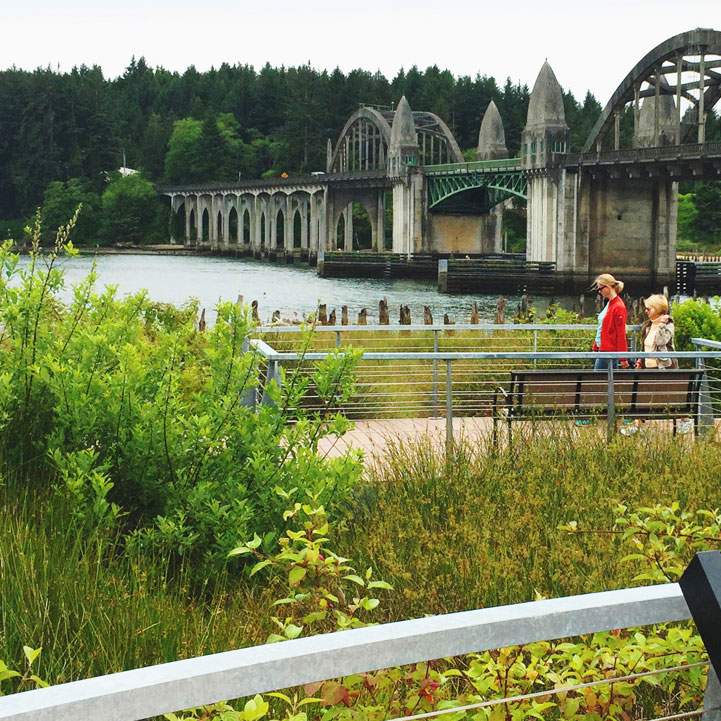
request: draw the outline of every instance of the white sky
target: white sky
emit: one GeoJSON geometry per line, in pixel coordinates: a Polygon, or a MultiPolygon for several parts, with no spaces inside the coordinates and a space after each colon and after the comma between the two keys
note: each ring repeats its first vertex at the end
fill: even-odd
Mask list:
{"type": "Polygon", "coordinates": [[[101,65],[106,77],[120,76],[132,57],[145,56],[147,64],[181,72],[193,64],[200,72],[223,63],[249,63],[258,69],[267,61],[274,66],[310,63],[316,69],[379,70],[390,80],[401,67],[437,65],[457,75],[493,75],[501,86],[507,77],[531,87],[544,59],[548,59],[561,85],[581,100],[589,88],[604,106],[614,90],[639,59],[667,37],[701,26],[721,30],[721,1],[698,0],[688,3],[677,0],[545,0],[354,0],[211,0],[127,0],[103,4],[103,0],[37,0],[30,2],[0,0],[0,70],[14,66],[29,70],[42,66],[68,72],[74,65],[101,65]]]}

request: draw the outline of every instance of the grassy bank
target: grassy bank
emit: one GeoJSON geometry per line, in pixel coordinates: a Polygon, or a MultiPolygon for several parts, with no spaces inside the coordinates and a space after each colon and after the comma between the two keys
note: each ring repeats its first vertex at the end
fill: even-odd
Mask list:
{"type": "MultiPolygon", "coordinates": [[[[717,445],[676,441],[666,437],[620,438],[610,445],[588,435],[581,441],[536,438],[512,453],[493,454],[470,438],[460,442],[453,464],[428,444],[396,445],[368,483],[358,487],[329,533],[333,547],[357,568],[374,567],[374,575],[394,585],[374,614],[374,621],[398,620],[430,613],[439,613],[634,585],[639,566],[619,561],[630,549],[613,530],[616,501],[630,506],[679,503],[686,510],[721,507],[721,456],[717,445]],[[571,533],[558,527],[576,520],[580,529],[599,533],[571,533]]],[[[69,507],[50,491],[8,481],[0,491],[1,625],[0,647],[6,659],[21,657],[23,644],[43,648],[38,672],[45,678],[57,682],[263,642],[273,628],[271,601],[283,595],[282,587],[261,572],[251,581],[242,573],[226,571],[199,586],[186,566],[170,563],[168,557],[132,554],[117,534],[80,534],[69,507]]]]}

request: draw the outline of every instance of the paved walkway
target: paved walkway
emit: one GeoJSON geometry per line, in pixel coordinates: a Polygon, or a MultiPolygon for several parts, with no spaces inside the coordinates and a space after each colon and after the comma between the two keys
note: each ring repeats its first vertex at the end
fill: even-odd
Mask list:
{"type": "MultiPolygon", "coordinates": [[[[382,456],[388,444],[414,442],[425,438],[440,448],[446,444],[446,418],[415,418],[413,419],[393,419],[362,421],[355,421],[355,428],[341,437],[331,436],[323,439],[319,444],[318,452],[333,457],[340,455],[350,448],[359,448],[365,451],[366,461],[382,456]]],[[[487,436],[491,432],[492,422],[490,417],[475,417],[471,418],[454,418],[453,423],[454,438],[487,436]]]]}
{"type": "MultiPolygon", "coordinates": [[[[341,456],[348,448],[359,448],[365,451],[366,463],[372,464],[374,460],[383,456],[389,445],[400,443],[412,443],[423,439],[443,449],[446,439],[446,418],[414,418],[356,421],[353,429],[341,437],[329,436],[323,439],[318,446],[319,453],[332,457],[341,456]]],[[[487,417],[453,418],[453,431],[454,439],[467,438],[489,439],[492,427],[492,418],[487,417]]],[[[647,421],[644,425],[644,432],[663,433],[672,434],[672,421],[647,421]]],[[[568,421],[568,429],[573,435],[595,431],[606,435],[606,423],[601,419],[596,425],[576,429],[572,421],[568,421]]],[[[514,438],[527,422],[514,423],[514,438]]],[[[721,420],[716,419],[716,436],[718,440],[721,435],[721,420]]],[[[505,429],[501,423],[501,439],[505,438],[505,429]]],[[[536,421],[532,423],[538,429],[540,422],[536,421]]]]}

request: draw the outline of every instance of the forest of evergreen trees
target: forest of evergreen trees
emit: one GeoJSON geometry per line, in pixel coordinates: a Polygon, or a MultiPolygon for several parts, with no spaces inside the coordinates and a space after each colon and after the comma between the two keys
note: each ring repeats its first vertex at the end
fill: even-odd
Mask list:
{"type": "MultiPolygon", "coordinates": [[[[501,86],[492,76],[458,77],[435,66],[399,72],[392,80],[363,70],[325,72],[307,66],[274,68],[268,64],[258,71],[247,65],[224,65],[201,74],[192,65],[182,74],[148,66],[142,58],[132,60],[121,77],[107,80],[99,67],[79,67],[66,74],[47,69],[0,71],[0,220],[0,237],[25,222],[39,205],[56,221],[74,203],[82,199],[88,219],[96,212],[108,223],[108,209],[114,201],[116,217],[124,206],[117,198],[126,191],[139,197],[149,195],[139,182],[110,177],[116,185],[108,198],[108,173],[124,164],[140,170],[146,183],[177,183],[231,180],[325,169],[327,138],[335,142],[345,122],[360,104],[393,105],[405,94],[413,109],[435,112],[448,123],[463,151],[475,150],[482,115],[493,98],[503,119],[509,153],[517,153],[528,105],[529,87],[507,81],[501,86]]],[[[564,94],[566,118],[571,130],[571,150],[580,150],[602,107],[590,91],[581,103],[568,93],[564,94]]],[[[106,234],[134,241],[133,233],[124,235],[111,223],[106,234]]],[[[708,129],[721,136],[715,115],[708,129]]],[[[163,233],[163,222],[153,224],[159,236],[163,233]]],[[[627,117],[624,129],[627,133],[632,123],[627,117]]]]}

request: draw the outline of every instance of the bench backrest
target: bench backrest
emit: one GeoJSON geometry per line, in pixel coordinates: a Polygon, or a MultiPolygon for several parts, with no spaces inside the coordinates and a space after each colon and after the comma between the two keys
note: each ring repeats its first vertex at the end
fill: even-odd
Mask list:
{"type": "MultiPolygon", "coordinates": [[[[511,372],[510,400],[516,414],[553,413],[574,415],[605,414],[608,398],[608,375],[606,371],[575,369],[559,370],[517,370],[511,372]]],[[[614,370],[613,377],[615,410],[628,415],[667,416],[693,413],[698,404],[700,387],[704,371],[699,369],[674,369],[666,370],[644,369],[640,370],[614,370]]]]}

